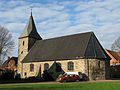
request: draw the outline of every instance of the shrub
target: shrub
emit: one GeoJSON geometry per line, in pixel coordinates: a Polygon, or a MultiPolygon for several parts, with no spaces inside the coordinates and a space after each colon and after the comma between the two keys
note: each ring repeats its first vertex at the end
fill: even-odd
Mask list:
{"type": "Polygon", "coordinates": [[[50,74],[49,74],[47,70],[46,69],[43,73],[43,77],[44,81],[54,81],[54,80],[50,74]]]}
{"type": "Polygon", "coordinates": [[[1,75],[1,79],[4,80],[14,79],[14,72],[10,70],[6,70],[2,71],[1,75]]]}

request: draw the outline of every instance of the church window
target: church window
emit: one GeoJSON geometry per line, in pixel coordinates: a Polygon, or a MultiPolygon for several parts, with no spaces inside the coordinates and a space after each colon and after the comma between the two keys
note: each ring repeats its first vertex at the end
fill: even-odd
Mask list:
{"type": "Polygon", "coordinates": [[[23,47],[24,45],[24,40],[23,42],[23,47]]]}
{"type": "Polygon", "coordinates": [[[44,65],[44,70],[48,70],[49,69],[49,65],[50,64],[46,63],[44,65]]]}
{"type": "Polygon", "coordinates": [[[56,63],[56,72],[61,72],[62,71],[61,67],[61,63],[56,63]]]}
{"type": "Polygon", "coordinates": [[[30,64],[30,72],[34,72],[34,64],[30,64]]]}
{"type": "Polygon", "coordinates": [[[98,61],[98,66],[100,69],[100,61],[98,61]]]}
{"type": "Polygon", "coordinates": [[[24,76],[27,77],[27,73],[25,71],[24,76]]]}
{"type": "Polygon", "coordinates": [[[21,54],[23,54],[23,51],[21,51],[21,54]]]}
{"type": "Polygon", "coordinates": [[[68,68],[68,70],[73,71],[74,69],[74,63],[72,62],[68,62],[68,66],[67,64],[68,68]]]}

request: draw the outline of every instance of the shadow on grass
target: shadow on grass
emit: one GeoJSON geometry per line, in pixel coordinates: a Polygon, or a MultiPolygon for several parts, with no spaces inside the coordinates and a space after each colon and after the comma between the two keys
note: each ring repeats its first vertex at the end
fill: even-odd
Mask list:
{"type": "MultiPolygon", "coordinates": [[[[30,77],[32,78],[22,79],[12,79],[8,80],[10,79],[6,80],[0,80],[0,84],[8,84],[21,83],[32,83],[39,82],[43,82],[43,80],[41,79],[36,79],[38,78],[30,77]]],[[[1,89],[0,88],[0,90],[1,90],[1,89]]]]}

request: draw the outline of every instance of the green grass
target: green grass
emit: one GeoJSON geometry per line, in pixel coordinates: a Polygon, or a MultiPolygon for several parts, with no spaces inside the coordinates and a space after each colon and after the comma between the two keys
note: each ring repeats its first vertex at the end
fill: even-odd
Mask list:
{"type": "Polygon", "coordinates": [[[27,83],[23,84],[1,84],[0,86],[0,90],[21,90],[19,89],[24,90],[120,90],[120,81],[116,82],[82,82],[84,83],[78,82],[69,83],[55,84],[37,84],[39,83],[35,84],[31,84],[27,83]]]}

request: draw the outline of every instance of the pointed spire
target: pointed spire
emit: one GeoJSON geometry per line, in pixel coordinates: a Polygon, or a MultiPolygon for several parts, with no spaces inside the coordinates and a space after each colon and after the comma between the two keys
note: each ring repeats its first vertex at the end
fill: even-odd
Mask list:
{"type": "Polygon", "coordinates": [[[29,20],[29,21],[26,26],[21,36],[19,37],[21,38],[25,37],[29,37],[38,39],[42,39],[38,33],[36,29],[36,28],[32,14],[32,7],[31,10],[31,14],[29,20]]]}

